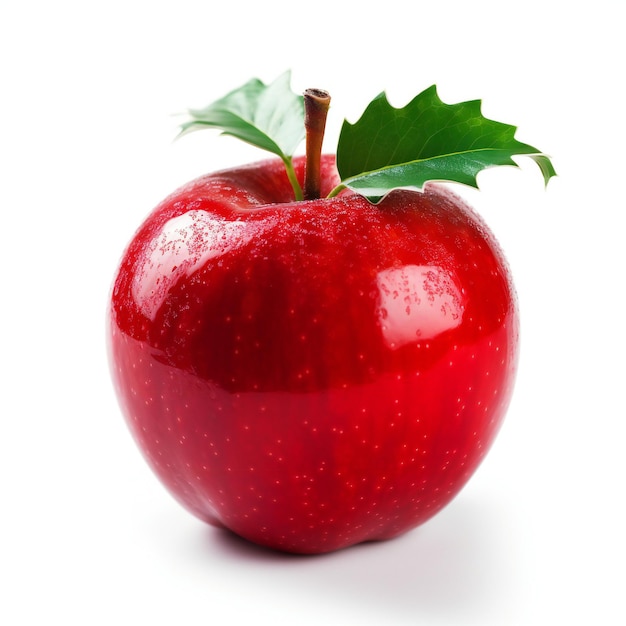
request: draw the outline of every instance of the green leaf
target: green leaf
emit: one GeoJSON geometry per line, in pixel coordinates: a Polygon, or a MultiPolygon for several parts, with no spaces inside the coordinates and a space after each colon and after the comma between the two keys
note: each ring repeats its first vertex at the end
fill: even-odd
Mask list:
{"type": "Polygon", "coordinates": [[[284,161],[297,198],[301,198],[301,191],[292,168],[291,159],[298,146],[305,137],[303,96],[291,92],[290,84],[291,74],[287,71],[268,86],[257,79],[253,79],[203,109],[189,111],[190,120],[181,125],[181,135],[204,128],[220,129],[224,134],[236,137],[254,146],[270,152],[278,156],[284,161]]]}
{"type": "Polygon", "coordinates": [[[441,180],[457,182],[476,187],[476,176],[481,170],[498,165],[517,165],[511,158],[516,155],[530,155],[539,167],[546,183],[555,173],[550,159],[535,148],[514,139],[516,127],[491,120],[482,116],[478,100],[449,105],[442,102],[437,93],[435,85],[421,93],[402,109],[391,107],[384,92],[376,97],[355,124],[345,121],[341,131],[337,153],[337,166],[342,182],[339,188],[349,187],[376,203],[393,188],[406,187],[421,188],[428,180],[441,180]]]}
{"type": "Polygon", "coordinates": [[[287,71],[268,86],[257,79],[253,79],[203,109],[189,111],[190,120],[182,125],[182,134],[204,128],[213,128],[222,130],[224,134],[232,135],[255,146],[273,153],[281,157],[292,156],[298,146],[305,137],[303,96],[292,93],[290,86],[290,72],[287,71]]]}

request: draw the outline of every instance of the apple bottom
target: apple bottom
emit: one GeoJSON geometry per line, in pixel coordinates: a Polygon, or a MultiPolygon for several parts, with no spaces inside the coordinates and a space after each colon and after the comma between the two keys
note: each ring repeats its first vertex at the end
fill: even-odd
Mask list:
{"type": "Polygon", "coordinates": [[[175,498],[197,517],[211,524],[225,527],[253,542],[284,551],[299,553],[323,553],[366,541],[393,538],[423,523],[449,503],[471,476],[490,447],[500,425],[511,396],[515,354],[508,326],[504,325],[466,345],[453,345],[422,369],[381,375],[373,382],[355,387],[326,389],[307,393],[269,392],[229,392],[186,371],[165,364],[155,349],[126,335],[113,325],[110,344],[116,387],[131,430],[152,469],[175,498]]]}

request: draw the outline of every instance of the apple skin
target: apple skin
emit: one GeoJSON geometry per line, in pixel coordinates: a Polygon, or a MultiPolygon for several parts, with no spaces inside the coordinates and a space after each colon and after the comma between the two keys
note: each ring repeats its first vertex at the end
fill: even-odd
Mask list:
{"type": "MultiPolygon", "coordinates": [[[[404,533],[434,516],[459,492],[485,456],[501,424],[512,393],[518,354],[518,311],[510,273],[499,246],[482,220],[459,198],[443,187],[428,185],[423,192],[396,190],[376,206],[350,191],[331,199],[296,202],[281,161],[272,160],[200,177],[164,200],[147,218],[126,249],[113,284],[108,315],[108,344],[113,381],[126,420],[149,465],[172,495],[193,514],[211,524],[224,527],[253,542],[287,552],[310,554],[332,551],[365,541],[388,539],[404,533]]],[[[323,195],[339,183],[333,156],[322,156],[323,195]]],[[[304,160],[294,159],[298,179],[303,178],[304,160]]]]}

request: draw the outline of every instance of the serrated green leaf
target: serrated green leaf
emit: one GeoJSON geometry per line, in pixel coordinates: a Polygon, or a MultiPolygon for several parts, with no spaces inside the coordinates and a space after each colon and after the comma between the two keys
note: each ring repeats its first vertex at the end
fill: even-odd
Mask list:
{"type": "Polygon", "coordinates": [[[481,102],[477,100],[450,105],[443,103],[437,93],[435,85],[420,94],[401,109],[391,107],[384,92],[373,100],[355,125],[345,121],[341,131],[337,153],[337,167],[344,187],[349,187],[376,203],[393,188],[406,187],[421,188],[428,180],[445,180],[477,187],[476,176],[481,170],[498,165],[516,165],[511,157],[517,155],[530,155],[539,166],[546,183],[555,173],[550,159],[535,148],[514,139],[516,127],[487,119],[480,113],[481,102]]]}
{"type": "Polygon", "coordinates": [[[286,72],[268,86],[258,79],[253,79],[203,109],[189,110],[190,120],[181,126],[181,135],[186,133],[204,128],[212,128],[220,130],[225,134],[234,136],[248,143],[277,155],[285,160],[292,156],[305,135],[303,97],[292,92],[290,86],[290,72],[286,72]]]}

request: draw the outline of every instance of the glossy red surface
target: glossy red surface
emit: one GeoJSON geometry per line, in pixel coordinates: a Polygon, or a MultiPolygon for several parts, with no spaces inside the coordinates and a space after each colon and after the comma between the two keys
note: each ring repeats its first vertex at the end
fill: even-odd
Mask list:
{"type": "MultiPolygon", "coordinates": [[[[203,177],[180,189],[156,208],[137,232],[124,255],[112,290],[109,333],[113,377],[123,412],[146,459],[169,491],[196,516],[261,544],[292,552],[321,553],[367,540],[393,537],[427,520],[451,500],[471,476],[491,444],[509,403],[517,361],[518,321],[510,274],[495,240],[477,215],[449,191],[432,186],[423,193],[396,190],[376,207],[357,195],[295,203],[281,162],[266,162],[203,177]]],[[[325,193],[337,183],[332,157],[324,157],[325,193]]],[[[302,176],[303,162],[298,159],[295,169],[302,176]]]]}

